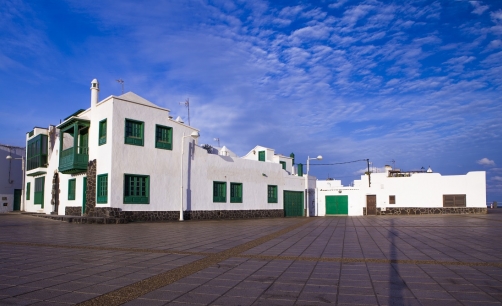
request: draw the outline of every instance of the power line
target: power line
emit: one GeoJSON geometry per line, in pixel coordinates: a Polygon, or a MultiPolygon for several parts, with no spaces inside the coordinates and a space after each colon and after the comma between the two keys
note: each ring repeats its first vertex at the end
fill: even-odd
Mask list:
{"type": "Polygon", "coordinates": [[[335,163],[325,164],[310,164],[310,166],[319,165],[336,165],[352,163],[364,161],[365,162],[368,160],[366,159],[361,159],[359,160],[351,161],[335,163]]]}

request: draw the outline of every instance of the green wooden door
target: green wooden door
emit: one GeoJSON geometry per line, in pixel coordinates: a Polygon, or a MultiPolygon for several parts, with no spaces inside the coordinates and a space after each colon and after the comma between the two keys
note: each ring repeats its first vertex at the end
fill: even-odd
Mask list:
{"type": "Polygon", "coordinates": [[[261,161],[265,161],[265,151],[259,151],[258,154],[258,160],[261,161]]]}
{"type": "Polygon", "coordinates": [[[303,216],[304,208],[304,193],[300,191],[284,191],[284,211],[285,217],[292,217],[303,216]]]}
{"type": "Polygon", "coordinates": [[[326,196],[326,214],[329,215],[348,215],[348,196],[344,195],[345,196],[326,196]]]}
{"type": "Polygon", "coordinates": [[[21,204],[22,190],[20,189],[14,189],[14,196],[13,211],[19,211],[21,208],[21,204]]]}
{"type": "Polygon", "coordinates": [[[42,210],[44,207],[44,191],[45,177],[38,177],[40,178],[35,178],[35,183],[34,200],[34,204],[40,204],[42,210]]]}
{"type": "Polygon", "coordinates": [[[87,186],[87,177],[84,177],[83,180],[83,191],[82,208],[82,215],[84,215],[86,211],[86,204],[87,186]]]}

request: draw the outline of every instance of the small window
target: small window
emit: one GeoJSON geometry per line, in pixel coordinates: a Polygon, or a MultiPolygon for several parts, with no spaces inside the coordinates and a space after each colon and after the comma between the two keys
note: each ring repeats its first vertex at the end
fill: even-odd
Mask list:
{"type": "Polygon", "coordinates": [[[139,146],[143,146],[144,144],[144,122],[129,119],[125,119],[125,144],[135,145],[139,146]]]}
{"type": "Polygon", "coordinates": [[[443,195],[443,207],[466,207],[466,195],[464,194],[461,194],[457,195],[443,195]]]}
{"type": "Polygon", "coordinates": [[[26,200],[30,200],[30,198],[31,184],[32,183],[28,182],[26,188],[26,200]]]}
{"type": "Polygon", "coordinates": [[[225,203],[226,201],[226,182],[215,182],[217,181],[213,182],[213,202],[221,202],[225,203]]]}
{"type": "Polygon", "coordinates": [[[97,176],[97,188],[96,192],[97,192],[96,202],[100,204],[104,204],[107,203],[108,189],[108,174],[101,174],[97,176]]]}
{"type": "Polygon", "coordinates": [[[101,145],[106,144],[107,138],[107,119],[105,119],[99,122],[99,145],[101,145]]]}
{"type": "Polygon", "coordinates": [[[395,195],[389,195],[389,204],[396,204],[396,200],[395,195]]]}
{"type": "Polygon", "coordinates": [[[166,126],[156,125],[155,146],[157,148],[163,149],[172,150],[172,128],[166,126]]]}
{"type": "Polygon", "coordinates": [[[264,163],[265,159],[265,151],[259,151],[258,154],[258,159],[259,161],[263,161],[264,163]]]}
{"type": "Polygon", "coordinates": [[[124,204],[149,204],[149,176],[144,175],[124,174],[124,204]]]}
{"type": "Polygon", "coordinates": [[[268,203],[278,203],[278,199],[277,194],[278,194],[277,190],[277,186],[275,185],[268,185],[267,187],[268,199],[268,203]]]}
{"type": "Polygon", "coordinates": [[[281,166],[282,164],[282,169],[286,170],[286,162],[284,161],[280,161],[281,166]]]}
{"type": "Polygon", "coordinates": [[[230,202],[233,203],[242,203],[242,183],[230,183],[230,202]]]}
{"type": "Polygon", "coordinates": [[[68,200],[75,200],[76,186],[76,179],[72,179],[68,180],[68,200]]]}
{"type": "Polygon", "coordinates": [[[303,164],[299,163],[297,167],[298,167],[298,171],[296,172],[298,172],[298,176],[303,176],[303,164]]]}

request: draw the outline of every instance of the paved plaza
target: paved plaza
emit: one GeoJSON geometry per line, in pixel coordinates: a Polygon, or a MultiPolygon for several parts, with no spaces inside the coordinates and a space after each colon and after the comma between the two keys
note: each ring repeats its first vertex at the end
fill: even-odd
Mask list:
{"type": "Polygon", "coordinates": [[[0,214],[0,305],[167,305],[316,305],[327,303],[344,305],[502,305],[502,210],[483,215],[378,216],[354,217],[281,218],[269,219],[116,224],[75,224],[18,214],[0,214]]]}

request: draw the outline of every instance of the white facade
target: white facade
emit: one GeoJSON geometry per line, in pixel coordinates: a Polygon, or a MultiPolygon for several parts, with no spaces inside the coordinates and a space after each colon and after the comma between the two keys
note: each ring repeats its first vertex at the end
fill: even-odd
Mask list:
{"type": "Polygon", "coordinates": [[[0,144],[0,214],[14,210],[15,192],[16,194],[16,199],[20,205],[17,210],[21,209],[23,195],[22,194],[23,182],[22,184],[23,175],[21,158],[24,158],[26,149],[19,147],[4,145],[0,144]],[[13,158],[8,160],[6,156],[10,156],[13,158]]]}
{"type": "Polygon", "coordinates": [[[81,111],[66,119],[54,129],[34,129],[32,135],[27,137],[28,143],[40,135],[46,135],[49,140],[47,155],[47,164],[27,171],[26,181],[31,184],[31,195],[26,202],[25,211],[52,213],[52,179],[55,172],[59,174],[59,199],[58,214],[64,215],[67,207],[82,207],[84,201],[84,180],[90,181],[85,171],[62,170],[62,161],[70,149],[88,154],[88,161],[96,160],[96,176],[107,175],[105,203],[97,203],[96,207],[119,208],[123,211],[180,211],[183,204],[183,211],[239,210],[272,210],[283,209],[283,191],[305,192],[305,179],[291,174],[293,170],[292,158],[277,154],[271,149],[257,146],[241,159],[226,147],[216,150],[218,154],[210,154],[198,145],[197,140],[190,136],[199,130],[185,124],[180,120],[173,120],[168,109],[162,108],[131,92],[118,96],[109,96],[98,103],[99,84],[94,79],[91,84],[91,108],[81,111]],[[126,175],[146,176],[148,180],[148,203],[125,203],[126,175]],[[143,128],[142,145],[126,144],[126,120],[133,120],[143,128]],[[157,125],[172,130],[171,149],[156,148],[157,125]],[[213,182],[226,182],[226,202],[217,202],[213,201],[213,182]],[[241,203],[230,203],[230,186],[232,182],[241,184],[242,199],[241,203]],[[35,202],[35,180],[44,177],[43,205],[35,202]],[[277,203],[268,203],[268,185],[277,186],[277,203]],[[106,119],[106,142],[101,142],[100,125],[106,119]],[[258,161],[258,150],[266,152],[266,161],[258,161]],[[75,180],[75,192],[69,192],[70,180],[75,180]],[[64,141],[61,145],[61,131],[64,141]],[[79,134],[74,142],[74,134],[79,134]]]}
{"type": "Polygon", "coordinates": [[[336,180],[326,181],[317,181],[317,192],[318,208],[317,215],[322,216],[326,215],[326,196],[348,196],[348,215],[357,216],[362,214],[367,205],[367,196],[373,194],[376,198],[376,208],[384,213],[387,209],[404,208],[449,208],[443,202],[443,195],[465,195],[465,208],[486,208],[486,173],[482,171],[475,171],[462,175],[451,175],[443,176],[439,173],[425,172],[417,172],[403,173],[395,176],[389,175],[389,170],[385,173],[371,173],[371,187],[369,186],[368,175],[362,175],[360,180],[355,180],[353,186],[342,186],[341,181],[336,180]],[[395,204],[390,204],[392,196],[395,204]]]}

